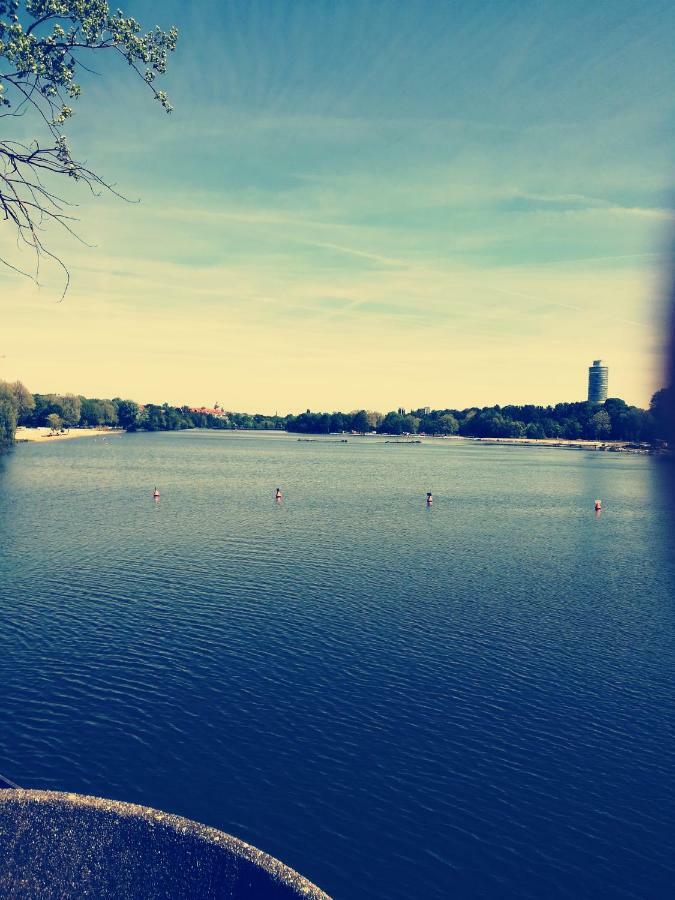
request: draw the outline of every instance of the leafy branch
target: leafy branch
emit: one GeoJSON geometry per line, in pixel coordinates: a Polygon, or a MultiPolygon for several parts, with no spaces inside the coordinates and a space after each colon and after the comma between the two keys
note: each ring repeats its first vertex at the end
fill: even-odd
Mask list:
{"type": "Polygon", "coordinates": [[[54,187],[54,179],[69,178],[85,184],[94,195],[108,189],[119,196],[109,183],[74,157],[62,129],[73,114],[71,103],[81,95],[81,88],[76,78],[79,69],[89,71],[82,58],[93,52],[109,51],[122,57],[168,114],[172,109],[165,92],[156,87],[156,79],[165,74],[169,55],[176,47],[178,33],[175,27],[165,32],[159,27],[144,33],[139,23],[119,10],[112,14],[106,0],[0,0],[0,119],[33,115],[43,134],[26,145],[0,136],[0,215],[14,230],[18,245],[30,248],[35,258],[35,271],[32,275],[12,263],[0,252],[0,263],[37,281],[42,256],[56,260],[66,275],[65,295],[69,282],[68,268],[45,245],[45,232],[50,224],[57,224],[74,236],[72,206],[54,187]]]}

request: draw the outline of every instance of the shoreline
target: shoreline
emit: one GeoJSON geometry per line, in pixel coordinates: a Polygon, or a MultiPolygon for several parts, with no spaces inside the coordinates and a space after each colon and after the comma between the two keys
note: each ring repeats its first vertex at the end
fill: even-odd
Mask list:
{"type": "MultiPolygon", "coordinates": [[[[601,441],[585,439],[544,438],[538,439],[532,438],[484,437],[457,435],[430,435],[422,433],[411,435],[376,434],[372,433],[361,434],[345,433],[345,437],[360,437],[386,439],[382,442],[389,444],[397,443],[404,444],[423,444],[428,441],[449,441],[508,446],[551,448],[582,451],[601,452],[615,452],[645,455],[652,455],[656,452],[663,453],[664,449],[657,450],[648,444],[628,441],[601,441]]],[[[322,435],[311,438],[298,438],[299,441],[316,440],[324,442],[322,435]]],[[[284,432],[291,435],[296,432],[284,432]]]]}
{"type": "MultiPolygon", "coordinates": [[[[372,438],[388,444],[422,444],[428,441],[447,441],[476,443],[491,445],[526,446],[602,452],[620,452],[642,454],[651,454],[655,449],[647,443],[616,440],[604,440],[549,438],[483,437],[467,435],[434,435],[422,433],[411,434],[369,433],[355,433],[343,432],[344,438],[372,438]]],[[[328,442],[328,435],[314,435],[310,437],[299,437],[297,441],[311,441],[328,442]]],[[[279,432],[293,435],[297,432],[279,432]]]]}
{"type": "MultiPolygon", "coordinates": [[[[372,433],[358,434],[343,432],[339,436],[345,444],[349,438],[361,437],[385,439],[384,443],[413,443],[422,444],[428,441],[455,441],[489,445],[537,447],[593,452],[606,452],[648,455],[653,455],[656,449],[643,443],[624,441],[602,441],[582,439],[494,437],[480,437],[456,435],[429,435],[425,434],[407,435],[377,434],[372,433]]],[[[106,427],[81,427],[73,428],[62,434],[52,434],[49,428],[20,426],[16,432],[15,443],[50,443],[56,441],[84,438],[119,436],[127,433],[125,429],[106,427]]],[[[274,429],[224,429],[194,428],[179,431],[222,431],[226,434],[282,434],[294,437],[301,442],[330,442],[330,435],[301,433],[274,429]]],[[[155,433],[170,433],[163,430],[155,433]]]]}
{"type": "Polygon", "coordinates": [[[636,442],[622,441],[599,441],[579,439],[545,438],[540,439],[528,438],[469,437],[463,439],[479,443],[518,446],[530,446],[549,447],[572,450],[578,450],[598,452],[619,452],[637,454],[648,454],[653,453],[653,449],[648,445],[636,442]]]}
{"type": "Polygon", "coordinates": [[[125,434],[124,429],[104,428],[73,428],[62,434],[52,434],[50,429],[46,427],[30,427],[22,426],[16,429],[15,443],[51,443],[57,441],[91,437],[111,436],[125,434]]]}

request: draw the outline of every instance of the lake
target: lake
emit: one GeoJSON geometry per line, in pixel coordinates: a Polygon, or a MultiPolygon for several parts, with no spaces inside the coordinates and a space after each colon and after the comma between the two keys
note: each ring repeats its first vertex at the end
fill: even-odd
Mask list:
{"type": "Polygon", "coordinates": [[[419,445],[386,444],[382,438],[302,442],[283,434],[187,432],[131,435],[20,446],[0,463],[0,672],[3,712],[0,734],[0,772],[22,785],[100,795],[165,809],[226,830],[280,858],[338,898],[657,898],[671,896],[675,872],[674,688],[675,558],[658,460],[646,457],[434,439],[419,445]],[[600,516],[592,508],[596,496],[604,501],[600,516]]]}

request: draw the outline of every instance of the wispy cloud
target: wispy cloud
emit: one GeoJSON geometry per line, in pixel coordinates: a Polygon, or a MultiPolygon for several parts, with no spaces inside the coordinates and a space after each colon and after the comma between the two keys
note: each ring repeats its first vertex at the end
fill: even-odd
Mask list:
{"type": "Polygon", "coordinates": [[[630,400],[644,403],[655,384],[653,355],[659,332],[646,310],[655,297],[661,235],[673,225],[667,195],[675,102],[669,77],[674,9],[655,10],[618,0],[619,8],[593,4],[572,16],[568,5],[527,2],[506,7],[417,3],[389,4],[387,16],[367,2],[327,5],[307,1],[269,6],[263,22],[257,5],[165,2],[161,14],[179,18],[183,34],[168,86],[178,112],[163,118],[129,95],[125,79],[90,80],[69,136],[81,155],[143,201],[137,206],[82,197],[81,228],[97,249],[88,250],[53,236],[53,246],[72,267],[73,288],[59,307],[59,274],[46,268],[41,291],[0,269],[4,340],[13,342],[13,375],[46,388],[128,393],[158,399],[207,399],[214,392],[240,407],[280,408],[297,403],[397,405],[401,402],[464,403],[571,397],[581,391],[588,358],[610,357],[615,387],[630,400]],[[103,107],[116,110],[114,121],[97,116],[103,107]],[[65,359],[52,351],[60,343],[70,349],[65,359]],[[535,386],[531,371],[545,373],[535,386]]]}
{"type": "Polygon", "coordinates": [[[375,253],[324,241],[316,241],[302,240],[298,239],[298,242],[306,246],[336,251],[336,252],[356,257],[387,266],[402,267],[410,265],[404,261],[375,253]]]}

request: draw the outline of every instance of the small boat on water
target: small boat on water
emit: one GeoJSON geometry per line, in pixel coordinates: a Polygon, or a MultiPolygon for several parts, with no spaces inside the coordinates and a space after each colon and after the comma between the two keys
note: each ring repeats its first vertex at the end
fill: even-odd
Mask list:
{"type": "Polygon", "coordinates": [[[155,487],[152,495],[154,499],[159,499],[160,497],[160,491],[155,487]]]}

